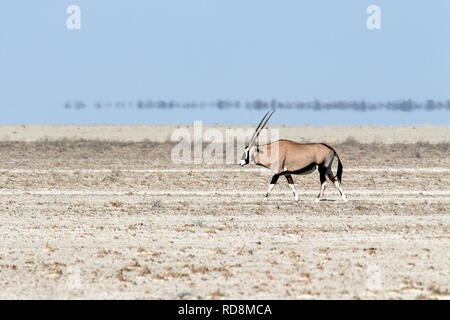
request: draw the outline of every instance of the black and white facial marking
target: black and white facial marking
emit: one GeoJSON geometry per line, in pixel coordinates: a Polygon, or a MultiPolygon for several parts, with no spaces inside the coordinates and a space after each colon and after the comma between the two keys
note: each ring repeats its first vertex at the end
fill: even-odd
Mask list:
{"type": "Polygon", "coordinates": [[[243,166],[249,163],[249,155],[250,147],[248,146],[246,146],[245,150],[240,161],[239,160],[239,165],[242,166],[243,166]]]}

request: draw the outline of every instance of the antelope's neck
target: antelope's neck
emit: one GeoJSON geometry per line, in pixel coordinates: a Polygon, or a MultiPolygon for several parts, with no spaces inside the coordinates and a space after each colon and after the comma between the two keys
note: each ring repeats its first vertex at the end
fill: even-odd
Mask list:
{"type": "Polygon", "coordinates": [[[253,149],[253,155],[256,166],[257,165],[263,166],[267,168],[270,168],[271,164],[270,163],[270,158],[268,157],[267,156],[266,152],[258,147],[257,147],[253,149]]]}

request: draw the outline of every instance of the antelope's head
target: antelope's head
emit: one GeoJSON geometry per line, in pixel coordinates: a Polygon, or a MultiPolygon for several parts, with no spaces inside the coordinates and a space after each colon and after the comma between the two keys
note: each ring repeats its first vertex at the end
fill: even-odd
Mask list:
{"type": "Polygon", "coordinates": [[[256,142],[258,137],[260,133],[264,128],[270,118],[275,111],[270,112],[267,112],[260,122],[258,126],[252,136],[250,140],[250,144],[246,146],[243,154],[241,159],[239,162],[239,166],[244,166],[250,163],[252,157],[251,154],[253,150],[257,146],[256,142]]]}
{"type": "Polygon", "coordinates": [[[248,146],[246,146],[244,152],[240,161],[239,160],[239,165],[243,166],[249,164],[250,160],[250,147],[248,146]]]}

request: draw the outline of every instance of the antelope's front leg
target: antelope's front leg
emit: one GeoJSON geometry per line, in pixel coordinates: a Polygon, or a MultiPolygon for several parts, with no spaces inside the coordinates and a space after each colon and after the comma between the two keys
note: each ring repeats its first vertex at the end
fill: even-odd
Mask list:
{"type": "Polygon", "coordinates": [[[277,182],[279,177],[279,175],[278,174],[274,174],[272,178],[270,183],[269,188],[265,196],[265,200],[269,200],[268,199],[269,194],[277,182]]]}
{"type": "Polygon", "coordinates": [[[292,176],[289,174],[287,175],[285,175],[290,187],[291,187],[292,190],[294,194],[294,197],[295,201],[298,201],[299,199],[297,191],[296,192],[292,176]]]}

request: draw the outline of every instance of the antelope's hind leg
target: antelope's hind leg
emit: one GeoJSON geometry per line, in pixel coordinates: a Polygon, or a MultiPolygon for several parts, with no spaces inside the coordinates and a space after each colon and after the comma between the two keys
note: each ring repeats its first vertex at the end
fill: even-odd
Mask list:
{"type": "Polygon", "coordinates": [[[345,195],[339,182],[336,177],[332,174],[331,170],[330,170],[326,172],[329,179],[333,182],[336,188],[338,189],[343,200],[346,202],[348,201],[345,195]]]}
{"type": "Polygon", "coordinates": [[[297,191],[296,192],[292,176],[289,174],[285,175],[285,176],[294,194],[294,197],[295,201],[298,201],[299,199],[297,191]]]}
{"type": "Polygon", "coordinates": [[[274,174],[272,178],[270,183],[269,188],[265,196],[265,200],[269,200],[268,199],[269,194],[277,182],[279,177],[279,174],[274,174]]]}
{"type": "Polygon", "coordinates": [[[326,168],[323,166],[319,166],[318,168],[320,180],[321,186],[320,192],[318,196],[315,201],[318,202],[322,196],[325,189],[327,183],[326,180],[326,168]]]}

